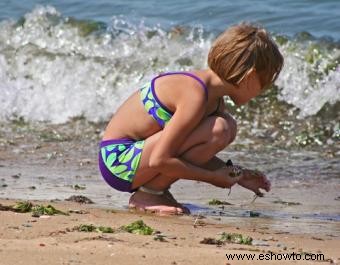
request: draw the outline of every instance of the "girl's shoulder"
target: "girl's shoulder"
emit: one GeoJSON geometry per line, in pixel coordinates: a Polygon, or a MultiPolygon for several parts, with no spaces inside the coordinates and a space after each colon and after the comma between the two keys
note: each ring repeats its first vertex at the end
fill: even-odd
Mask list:
{"type": "Polygon", "coordinates": [[[208,100],[208,88],[203,79],[195,73],[195,71],[177,71],[173,72],[164,72],[154,77],[151,81],[151,85],[154,86],[157,80],[157,86],[167,89],[170,87],[172,89],[168,89],[172,92],[178,92],[182,95],[185,94],[192,95],[196,94],[200,94],[204,95],[205,99],[208,100]]]}

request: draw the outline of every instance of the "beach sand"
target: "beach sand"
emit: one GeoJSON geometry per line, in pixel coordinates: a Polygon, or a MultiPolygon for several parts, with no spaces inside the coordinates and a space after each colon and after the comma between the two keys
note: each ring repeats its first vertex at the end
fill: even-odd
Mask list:
{"type": "Polygon", "coordinates": [[[104,182],[99,174],[97,166],[97,144],[100,138],[101,126],[97,125],[90,126],[86,121],[78,120],[70,124],[54,126],[39,126],[7,124],[1,125],[0,152],[0,205],[13,205],[20,200],[28,200],[35,204],[52,205],[58,209],[66,212],[70,210],[85,211],[85,213],[72,213],[68,216],[60,215],[37,217],[32,217],[32,213],[16,213],[12,211],[0,211],[0,265],[73,264],[160,264],[165,265],[204,264],[253,264],[340,264],[340,242],[338,161],[336,157],[324,158],[319,156],[318,152],[295,153],[282,150],[267,152],[240,152],[236,149],[220,153],[223,159],[231,159],[251,167],[256,166],[268,173],[274,186],[271,192],[252,203],[253,193],[239,187],[233,188],[230,197],[227,190],[219,189],[207,184],[188,181],[179,181],[170,188],[174,196],[192,210],[192,215],[167,217],[127,211],[128,194],[115,191],[104,182]],[[155,235],[136,235],[118,230],[123,225],[127,225],[138,220],[143,220],[146,224],[165,235],[164,242],[155,239],[155,235]],[[222,232],[231,233],[239,233],[253,238],[253,245],[227,243],[220,245],[199,243],[203,240],[207,241],[220,238],[222,232]],[[260,256],[271,253],[278,254],[300,253],[304,259],[303,253],[324,254],[324,261],[313,261],[295,260],[284,261],[282,256],[277,256],[277,260],[257,260],[260,256]],[[79,232],[72,229],[82,224],[112,227],[116,233],[79,232]],[[66,201],[71,195],[82,195],[92,200],[95,204],[82,204],[66,201]],[[225,254],[253,254],[255,260],[228,260],[225,254]],[[227,206],[212,206],[207,203],[213,198],[228,202],[227,206]],[[259,217],[250,216],[251,212],[259,213],[259,217]],[[290,165],[289,169],[284,168],[286,164],[290,165]]]}
{"type": "MultiPolygon", "coordinates": [[[[229,224],[220,224],[212,218],[208,217],[197,218],[197,215],[185,216],[161,216],[143,213],[99,208],[92,205],[61,201],[52,202],[48,201],[32,201],[33,204],[53,205],[57,209],[65,212],[74,211],[67,216],[63,215],[32,217],[32,213],[18,213],[11,211],[0,211],[0,265],[35,264],[113,264],[146,264],[150,265],[157,264],[181,265],[188,264],[233,264],[335,264],[340,263],[340,238],[332,235],[314,236],[310,234],[294,234],[290,232],[280,232],[264,227],[259,228],[239,227],[229,224]],[[324,261],[299,261],[269,260],[239,261],[227,259],[226,254],[254,254],[257,260],[260,254],[269,254],[271,252],[276,254],[297,253],[324,254],[324,261]],[[233,243],[226,243],[219,246],[199,243],[206,238],[219,238],[222,232],[237,233],[253,237],[253,245],[245,245],[233,243]],[[157,236],[153,235],[141,235],[133,234],[119,230],[122,225],[127,225],[138,220],[143,220],[145,224],[162,233],[164,241],[156,240],[157,236]],[[89,232],[74,231],[73,228],[82,224],[92,224],[96,226],[108,226],[117,231],[113,233],[89,232]]],[[[0,204],[4,206],[14,205],[17,201],[1,199],[0,204]]]]}

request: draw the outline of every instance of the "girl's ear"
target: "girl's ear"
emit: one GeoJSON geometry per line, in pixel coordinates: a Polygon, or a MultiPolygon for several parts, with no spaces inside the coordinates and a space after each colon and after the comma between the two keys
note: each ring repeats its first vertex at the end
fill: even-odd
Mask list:
{"type": "Polygon", "coordinates": [[[250,79],[248,78],[254,76],[255,73],[256,75],[256,69],[253,67],[247,71],[243,77],[239,80],[237,84],[240,84],[244,79],[248,81],[250,79]]]}
{"type": "Polygon", "coordinates": [[[256,75],[256,70],[253,66],[250,70],[249,69],[245,76],[247,78],[254,77],[252,76],[256,75]]]}
{"type": "Polygon", "coordinates": [[[252,84],[257,83],[259,79],[256,69],[254,67],[252,68],[246,73],[246,78],[248,84],[250,82],[252,84]]]}

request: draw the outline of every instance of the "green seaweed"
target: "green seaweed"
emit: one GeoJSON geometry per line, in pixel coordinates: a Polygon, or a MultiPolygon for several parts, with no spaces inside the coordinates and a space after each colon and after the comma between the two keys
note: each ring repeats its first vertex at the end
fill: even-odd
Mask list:
{"type": "Polygon", "coordinates": [[[287,37],[280,35],[276,36],[275,35],[275,40],[279,45],[283,45],[287,43],[289,41],[287,37]]]}
{"type": "Polygon", "coordinates": [[[218,239],[224,242],[240,244],[251,245],[253,240],[251,237],[236,233],[229,233],[223,232],[220,239],[218,239]]]}
{"type": "Polygon", "coordinates": [[[144,220],[138,220],[128,225],[122,226],[121,229],[127,232],[135,234],[144,235],[151,235],[154,231],[155,230],[145,224],[143,221],[144,220]]]}
{"type": "Polygon", "coordinates": [[[53,215],[57,214],[66,215],[70,215],[67,213],[63,212],[59,210],[58,210],[51,205],[44,206],[42,205],[34,205],[31,210],[33,218],[34,217],[38,217],[42,215],[53,215]]]}
{"type": "Polygon", "coordinates": [[[208,204],[211,205],[223,205],[228,204],[228,203],[221,201],[217,199],[213,199],[209,201],[208,204]]]}
{"type": "Polygon", "coordinates": [[[21,213],[26,213],[31,211],[33,206],[33,204],[31,202],[27,201],[23,202],[18,202],[13,206],[12,207],[13,211],[21,213]]]}
{"type": "Polygon", "coordinates": [[[115,231],[110,227],[100,226],[96,229],[103,233],[112,233],[115,231]]]}
{"type": "Polygon", "coordinates": [[[96,226],[95,226],[91,224],[87,225],[89,224],[82,224],[80,225],[76,227],[75,226],[75,230],[79,231],[80,232],[95,232],[96,230],[96,226]]]}
{"type": "Polygon", "coordinates": [[[314,64],[322,58],[323,56],[322,50],[319,44],[315,43],[312,43],[308,48],[305,54],[305,61],[306,61],[310,64],[314,64]]]}
{"type": "Polygon", "coordinates": [[[331,71],[337,70],[336,69],[339,64],[340,58],[336,58],[338,59],[333,59],[328,63],[327,64],[324,69],[325,74],[328,75],[330,72],[331,71]]]}
{"type": "Polygon", "coordinates": [[[66,24],[68,24],[72,26],[77,28],[79,31],[80,36],[85,37],[91,34],[91,33],[105,29],[106,27],[105,23],[101,22],[94,21],[88,20],[80,20],[70,17],[69,17],[66,22],[66,24]]]}
{"type": "Polygon", "coordinates": [[[101,226],[97,227],[95,225],[91,224],[82,224],[80,225],[75,227],[73,230],[75,230],[79,232],[96,232],[109,233],[113,233],[114,231],[114,229],[110,227],[101,226]]]}
{"type": "Polygon", "coordinates": [[[42,215],[53,215],[57,214],[66,215],[70,215],[68,214],[63,212],[59,210],[58,210],[51,205],[46,206],[40,205],[34,205],[30,202],[28,201],[24,201],[26,202],[18,202],[14,205],[9,207],[15,212],[23,213],[32,212],[32,217],[38,217],[42,215]]]}

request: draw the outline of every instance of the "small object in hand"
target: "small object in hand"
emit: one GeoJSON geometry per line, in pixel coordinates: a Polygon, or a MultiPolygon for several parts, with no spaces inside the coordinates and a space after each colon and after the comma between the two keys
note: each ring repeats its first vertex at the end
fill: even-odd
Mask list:
{"type": "Polygon", "coordinates": [[[230,177],[233,178],[241,176],[243,172],[241,167],[239,166],[234,166],[231,160],[230,159],[226,162],[226,166],[232,168],[231,172],[229,174],[230,177]]]}
{"type": "Polygon", "coordinates": [[[229,167],[233,166],[233,164],[231,160],[229,158],[226,163],[226,166],[229,167]]]}

